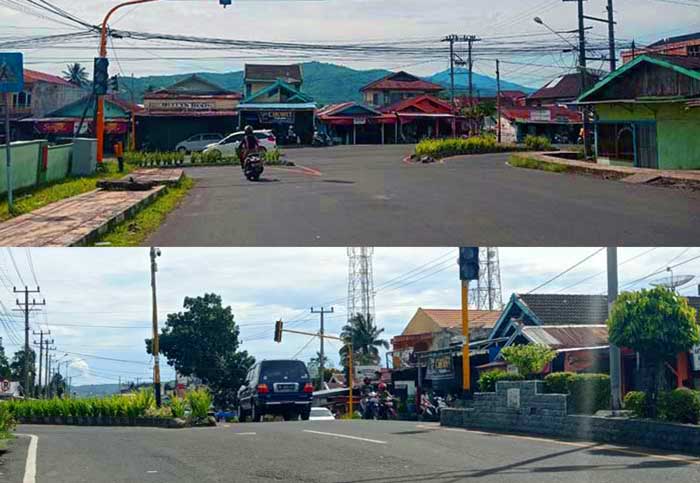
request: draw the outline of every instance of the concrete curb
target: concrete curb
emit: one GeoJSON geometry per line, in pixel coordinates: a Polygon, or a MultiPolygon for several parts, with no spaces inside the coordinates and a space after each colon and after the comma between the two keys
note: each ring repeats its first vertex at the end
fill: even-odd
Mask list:
{"type": "Polygon", "coordinates": [[[153,189],[151,193],[147,196],[111,218],[102,224],[93,228],[92,230],[66,245],[73,247],[85,246],[91,243],[108,231],[127,219],[132,218],[140,211],[155,201],[159,197],[167,192],[167,186],[162,185],[153,189]]]}

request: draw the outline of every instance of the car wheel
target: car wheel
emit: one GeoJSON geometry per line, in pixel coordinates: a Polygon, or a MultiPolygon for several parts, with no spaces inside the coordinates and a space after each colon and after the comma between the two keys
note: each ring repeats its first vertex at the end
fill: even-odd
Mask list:
{"type": "Polygon", "coordinates": [[[267,151],[267,150],[264,146],[260,146],[258,150],[259,150],[260,153],[266,153],[267,151]]]}
{"type": "Polygon", "coordinates": [[[301,419],[304,421],[308,421],[310,417],[310,408],[301,411],[301,419]]]}
{"type": "Polygon", "coordinates": [[[251,408],[251,422],[261,422],[262,420],[262,416],[263,416],[258,409],[256,404],[253,404],[251,408]]]}

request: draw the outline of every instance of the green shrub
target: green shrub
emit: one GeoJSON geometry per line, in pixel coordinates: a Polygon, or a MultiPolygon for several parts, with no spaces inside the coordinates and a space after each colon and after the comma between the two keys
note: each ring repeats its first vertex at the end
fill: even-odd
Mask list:
{"type": "Polygon", "coordinates": [[[451,156],[462,155],[511,151],[516,149],[513,145],[498,144],[495,136],[485,135],[466,138],[430,139],[423,140],[416,146],[415,153],[419,156],[430,156],[436,158],[442,158],[451,156]]]}
{"type": "Polygon", "coordinates": [[[185,414],[185,403],[182,398],[177,397],[173,397],[170,404],[171,411],[173,417],[178,418],[184,418],[185,414]]]}
{"type": "Polygon", "coordinates": [[[697,424],[700,418],[700,393],[687,388],[678,388],[671,391],[665,392],[660,394],[658,412],[659,418],[668,421],[682,423],[697,424]]]}
{"type": "Polygon", "coordinates": [[[10,431],[14,429],[15,425],[15,418],[11,409],[11,405],[6,402],[0,402],[0,440],[8,436],[10,431]]]}
{"type": "Polygon", "coordinates": [[[623,402],[623,406],[625,410],[632,411],[633,415],[637,417],[643,417],[644,413],[645,404],[645,400],[646,396],[644,392],[638,391],[629,391],[625,396],[623,402]]]}
{"type": "Polygon", "coordinates": [[[496,382],[501,381],[520,381],[525,379],[521,374],[510,373],[502,370],[496,370],[483,373],[479,376],[478,384],[480,392],[495,392],[496,388],[496,382]]]}
{"type": "Polygon", "coordinates": [[[281,164],[281,152],[278,147],[273,149],[265,152],[263,158],[265,164],[272,165],[281,164]]]}
{"type": "Polygon", "coordinates": [[[556,357],[556,352],[547,346],[542,344],[528,344],[524,345],[514,345],[506,347],[501,350],[501,354],[504,360],[518,368],[518,373],[527,378],[539,373],[544,369],[546,365],[556,357]]]}
{"type": "Polygon", "coordinates": [[[524,140],[525,147],[529,150],[538,151],[547,151],[552,149],[551,143],[547,137],[543,136],[539,136],[527,135],[524,140]]]}
{"type": "Polygon", "coordinates": [[[204,421],[208,417],[209,409],[212,403],[212,397],[207,389],[198,389],[187,393],[186,398],[190,407],[192,420],[196,423],[204,421]]]}
{"type": "Polygon", "coordinates": [[[593,414],[597,411],[610,409],[611,405],[611,396],[610,377],[605,374],[577,374],[573,379],[569,385],[570,398],[569,405],[570,411],[576,414],[593,414]]]}
{"type": "Polygon", "coordinates": [[[569,386],[571,382],[576,376],[576,374],[571,372],[556,372],[548,374],[544,379],[546,393],[561,394],[569,394],[569,386]]]}

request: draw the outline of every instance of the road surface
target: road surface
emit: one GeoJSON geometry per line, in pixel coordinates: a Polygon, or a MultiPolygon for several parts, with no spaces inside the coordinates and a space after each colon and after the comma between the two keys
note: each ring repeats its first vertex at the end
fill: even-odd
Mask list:
{"type": "MultiPolygon", "coordinates": [[[[72,482],[258,482],[281,481],[368,483],[377,482],[458,482],[462,481],[536,483],[582,481],[589,483],[649,483],[663,481],[700,482],[700,458],[584,442],[570,442],[528,437],[491,434],[439,427],[433,423],[356,421],[297,422],[220,425],[214,428],[184,429],[21,426],[18,432],[38,435],[37,482],[57,483],[72,482]]],[[[21,471],[16,471],[1,481],[18,482],[22,480],[21,471]]],[[[14,446],[19,454],[28,440],[21,439],[14,446]]]]}
{"type": "Polygon", "coordinates": [[[165,246],[333,246],[361,245],[378,246],[455,246],[464,244],[506,246],[677,245],[693,245],[700,236],[700,192],[636,185],[573,174],[560,174],[509,167],[506,154],[461,157],[430,165],[410,165],[400,161],[412,146],[347,146],[287,150],[288,159],[308,169],[268,168],[263,183],[246,183],[238,167],[195,168],[187,171],[197,182],[190,194],[146,244],[165,246]]]}

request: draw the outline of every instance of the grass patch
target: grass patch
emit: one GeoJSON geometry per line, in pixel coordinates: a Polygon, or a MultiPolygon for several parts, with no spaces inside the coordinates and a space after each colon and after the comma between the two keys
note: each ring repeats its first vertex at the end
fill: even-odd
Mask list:
{"type": "Polygon", "coordinates": [[[553,163],[548,162],[529,157],[517,156],[514,155],[509,158],[509,164],[514,167],[530,169],[535,169],[549,172],[560,173],[569,171],[569,167],[561,164],[553,163]]]}
{"type": "Polygon", "coordinates": [[[167,192],[159,197],[155,202],[142,210],[133,218],[124,221],[102,236],[95,244],[106,244],[123,247],[134,246],[140,246],[146,238],[157,230],[171,211],[179,204],[193,186],[195,182],[190,178],[185,176],[177,186],[167,187],[167,192]]]}
{"type": "Polygon", "coordinates": [[[4,200],[0,202],[0,221],[5,221],[13,217],[28,213],[52,203],[97,189],[97,181],[123,177],[134,169],[133,165],[125,164],[124,173],[119,173],[117,162],[104,162],[104,169],[89,177],[72,177],[19,192],[15,193],[13,210],[10,212],[5,194],[4,200]]]}

